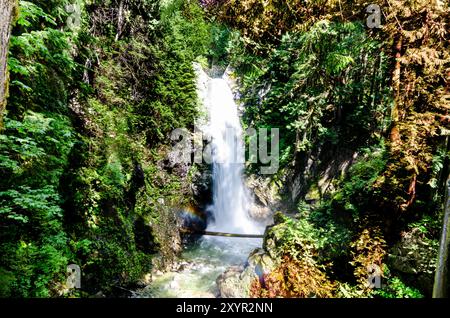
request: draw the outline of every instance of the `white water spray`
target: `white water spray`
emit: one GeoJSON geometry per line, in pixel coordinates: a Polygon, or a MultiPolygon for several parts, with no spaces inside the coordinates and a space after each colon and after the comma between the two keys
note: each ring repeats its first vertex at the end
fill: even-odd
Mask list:
{"type": "Polygon", "coordinates": [[[213,203],[211,211],[215,219],[208,224],[208,230],[241,234],[256,234],[261,232],[261,227],[249,217],[249,211],[253,202],[245,185],[243,175],[245,160],[245,154],[242,129],[236,104],[230,87],[224,78],[209,79],[208,91],[206,102],[209,112],[210,118],[208,130],[212,138],[213,182],[213,203]]]}

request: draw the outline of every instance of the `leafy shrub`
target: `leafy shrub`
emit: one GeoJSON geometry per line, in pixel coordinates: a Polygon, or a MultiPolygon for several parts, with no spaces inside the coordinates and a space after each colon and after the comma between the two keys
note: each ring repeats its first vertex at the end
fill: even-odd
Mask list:
{"type": "MultiPolygon", "coordinates": [[[[18,115],[26,110],[45,111],[67,114],[67,104],[69,96],[69,89],[79,68],[71,53],[71,41],[76,42],[77,40],[73,33],[62,31],[56,27],[65,19],[57,10],[50,12],[43,8],[44,4],[37,1],[30,2],[26,1],[20,1],[20,14],[10,42],[10,49],[11,55],[8,60],[8,64],[11,75],[11,92],[9,100],[11,113],[18,115]]],[[[49,7],[65,5],[65,1],[56,1],[49,7]]]]}
{"type": "Polygon", "coordinates": [[[414,288],[406,286],[398,277],[393,277],[389,278],[385,285],[380,289],[375,290],[372,294],[376,297],[387,298],[424,298],[420,291],[414,288]]]}
{"type": "Polygon", "coordinates": [[[272,298],[280,297],[287,298],[307,298],[316,297],[323,298],[332,297],[335,286],[317,266],[314,262],[309,262],[307,258],[298,261],[290,256],[284,256],[280,266],[270,273],[266,275],[261,279],[254,280],[251,286],[250,291],[251,297],[272,298]]]}
{"type": "Polygon", "coordinates": [[[370,229],[365,228],[352,244],[352,249],[353,259],[350,263],[355,267],[354,274],[361,289],[362,289],[369,293],[368,278],[371,273],[371,271],[379,269],[379,275],[382,275],[384,265],[383,264],[384,258],[386,254],[386,243],[379,229],[376,228],[370,229]]]}
{"type": "Polygon", "coordinates": [[[331,297],[335,286],[328,278],[323,269],[325,267],[319,264],[321,258],[322,250],[326,243],[326,238],[321,230],[316,228],[306,218],[295,219],[283,216],[280,212],[276,216],[278,224],[270,228],[267,234],[264,244],[264,248],[272,258],[282,260],[281,265],[260,280],[256,280],[252,283],[251,290],[252,297],[331,297]]]}
{"type": "Polygon", "coordinates": [[[55,293],[52,289],[60,275],[64,272],[68,261],[67,237],[62,226],[63,218],[63,211],[61,207],[61,197],[58,191],[60,177],[68,163],[68,156],[74,141],[72,128],[66,117],[54,115],[49,117],[39,113],[27,112],[22,121],[5,118],[5,130],[0,136],[0,162],[2,181],[0,185],[0,225],[4,228],[0,235],[1,239],[0,248],[2,256],[0,266],[5,283],[3,292],[11,296],[32,297],[46,297],[55,293]]]}
{"type": "Polygon", "coordinates": [[[319,249],[323,247],[325,242],[323,234],[304,218],[298,220],[286,217],[283,217],[283,222],[270,228],[264,243],[266,249],[274,256],[288,255],[296,259],[300,259],[304,257],[311,258],[316,256],[319,249]]]}
{"type": "Polygon", "coordinates": [[[339,209],[351,213],[354,221],[356,222],[359,218],[368,208],[372,194],[374,184],[385,167],[386,163],[386,152],[384,143],[380,143],[382,145],[364,149],[360,153],[360,158],[351,167],[345,179],[341,181],[339,190],[334,194],[331,201],[332,209],[339,209]]]}
{"type": "MultiPolygon", "coordinates": [[[[232,61],[242,78],[242,101],[246,105],[244,117],[248,124],[259,127],[278,127],[282,137],[280,143],[281,157],[291,156],[297,153],[307,152],[326,143],[334,144],[338,141],[342,144],[358,143],[363,144],[370,138],[373,131],[377,131],[385,124],[380,116],[389,106],[389,90],[381,88],[378,93],[373,90],[371,85],[381,85],[386,66],[386,57],[380,52],[378,43],[368,38],[363,26],[359,22],[336,23],[321,19],[305,31],[298,31],[282,34],[280,43],[265,57],[254,57],[240,41],[236,42],[232,61]]],[[[282,161],[288,163],[290,159],[282,161]]]]}
{"type": "MultiPolygon", "coordinates": [[[[135,1],[128,3],[130,15],[126,17],[123,32],[116,40],[117,24],[109,19],[97,19],[98,14],[114,12],[117,2],[91,1],[86,4],[81,30],[76,33],[62,31],[68,14],[65,9],[66,0],[39,1],[21,1],[21,12],[11,40],[11,53],[8,61],[11,74],[11,92],[6,129],[0,136],[0,209],[1,243],[0,278],[2,295],[26,297],[60,296],[65,276],[65,267],[69,262],[79,264],[84,274],[83,288],[92,293],[100,285],[106,293],[115,285],[133,283],[149,270],[151,255],[138,249],[133,231],[136,215],[134,209],[137,193],[143,186],[145,176],[136,176],[141,159],[155,166],[157,157],[152,154],[173,128],[191,125],[196,114],[197,98],[192,60],[205,52],[210,40],[209,29],[198,6],[192,2],[178,1],[175,5],[165,9],[162,22],[155,1],[135,1]],[[91,10],[100,6],[106,10],[91,10]],[[141,27],[148,22],[148,28],[141,27]]],[[[173,196],[180,183],[177,177],[171,177],[171,182],[150,185],[145,189],[151,200],[136,213],[159,215],[152,204],[159,197],[173,196]]],[[[165,174],[161,180],[169,180],[165,174]]]]}

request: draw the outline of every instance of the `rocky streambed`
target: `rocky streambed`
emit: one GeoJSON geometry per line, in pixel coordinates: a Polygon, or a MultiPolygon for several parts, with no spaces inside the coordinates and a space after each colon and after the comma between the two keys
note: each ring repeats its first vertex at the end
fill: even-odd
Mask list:
{"type": "Polygon", "coordinates": [[[252,281],[260,276],[264,272],[268,271],[272,265],[270,258],[261,250],[262,239],[223,238],[219,237],[205,237],[196,243],[186,247],[177,265],[172,270],[165,272],[158,271],[152,274],[151,284],[136,292],[136,297],[165,298],[180,298],[249,297],[248,289],[252,281]]]}

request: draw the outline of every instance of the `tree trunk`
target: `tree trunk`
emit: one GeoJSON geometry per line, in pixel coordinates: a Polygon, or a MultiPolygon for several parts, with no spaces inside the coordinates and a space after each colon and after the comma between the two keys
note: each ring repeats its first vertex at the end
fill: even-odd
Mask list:
{"type": "Polygon", "coordinates": [[[115,39],[115,41],[118,41],[122,32],[123,22],[124,1],[122,1],[124,0],[120,1],[119,7],[117,27],[117,31],[115,39]]]}
{"type": "Polygon", "coordinates": [[[7,60],[9,48],[9,42],[11,30],[11,26],[13,18],[16,12],[17,5],[16,0],[0,0],[0,130],[4,129],[3,128],[3,114],[6,107],[6,102],[8,94],[8,86],[9,76],[7,68],[7,60]]]}
{"type": "Polygon", "coordinates": [[[402,46],[402,37],[401,34],[396,41],[395,48],[395,55],[396,61],[395,68],[393,74],[393,86],[395,94],[395,100],[391,115],[392,124],[391,128],[390,137],[391,142],[395,145],[396,143],[400,142],[400,135],[398,127],[399,116],[399,112],[398,105],[400,102],[401,73],[401,62],[400,62],[402,46]]]}
{"type": "Polygon", "coordinates": [[[450,248],[450,229],[449,231],[450,223],[450,174],[446,184],[446,191],[444,205],[444,217],[439,250],[438,255],[437,266],[435,276],[435,280],[433,288],[433,298],[445,298],[449,296],[449,282],[448,271],[450,248]]]}

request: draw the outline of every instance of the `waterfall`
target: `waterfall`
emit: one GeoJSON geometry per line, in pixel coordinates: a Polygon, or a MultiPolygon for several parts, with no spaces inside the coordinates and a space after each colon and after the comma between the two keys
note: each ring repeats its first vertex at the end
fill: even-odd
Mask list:
{"type": "Polygon", "coordinates": [[[249,210],[252,204],[252,200],[244,181],[245,153],[242,129],[237,106],[234,100],[232,91],[225,77],[209,79],[206,103],[210,116],[208,130],[212,140],[213,184],[213,204],[210,209],[215,219],[208,223],[208,230],[242,234],[253,234],[261,232],[261,228],[249,217],[249,210]]]}
{"type": "MultiPolygon", "coordinates": [[[[245,154],[242,129],[237,106],[234,100],[232,90],[229,86],[226,75],[222,78],[210,78],[199,64],[194,64],[197,76],[198,95],[204,108],[201,113],[208,113],[208,119],[201,117],[196,124],[202,136],[197,136],[197,152],[201,148],[203,162],[212,163],[213,199],[209,211],[213,217],[209,218],[207,230],[217,232],[240,234],[261,234],[265,227],[252,220],[248,213],[254,203],[244,182],[245,154]],[[199,147],[200,141],[204,137],[211,141],[208,148],[199,147]]],[[[183,257],[187,262],[181,271],[166,273],[154,279],[148,293],[152,297],[177,297],[181,298],[200,297],[213,298],[219,294],[217,279],[232,266],[243,265],[248,259],[250,253],[262,245],[262,238],[244,238],[213,236],[206,235],[201,238],[198,245],[191,246],[183,251],[183,257]]],[[[240,292],[238,285],[234,288],[240,292]]]]}

